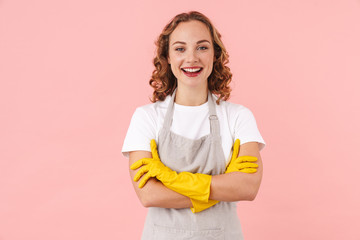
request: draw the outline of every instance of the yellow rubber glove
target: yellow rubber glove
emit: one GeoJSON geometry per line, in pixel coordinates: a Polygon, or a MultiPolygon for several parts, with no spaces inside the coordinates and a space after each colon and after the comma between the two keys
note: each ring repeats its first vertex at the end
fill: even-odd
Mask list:
{"type": "Polygon", "coordinates": [[[134,180],[136,182],[143,176],[139,184],[139,188],[142,188],[151,177],[155,177],[160,181],[168,188],[190,198],[193,200],[208,203],[209,200],[211,180],[212,176],[210,175],[198,173],[182,172],[178,173],[165,166],[160,160],[157,150],[157,146],[155,140],[151,140],[150,147],[151,145],[152,158],[144,158],[137,161],[130,166],[131,169],[134,170],[140,167],[142,168],[135,174],[134,180]]]}
{"type": "Polygon", "coordinates": [[[193,199],[190,198],[191,202],[192,202],[193,206],[194,207],[190,208],[193,213],[195,213],[200,212],[213,206],[219,202],[218,200],[213,200],[209,199],[208,202],[205,202],[193,199]]]}
{"type": "Polygon", "coordinates": [[[240,140],[236,138],[233,148],[233,152],[232,157],[229,163],[225,172],[225,173],[234,172],[238,171],[246,173],[253,173],[257,172],[258,164],[254,163],[258,160],[257,157],[251,156],[241,156],[237,157],[239,152],[240,146],[240,140]]]}

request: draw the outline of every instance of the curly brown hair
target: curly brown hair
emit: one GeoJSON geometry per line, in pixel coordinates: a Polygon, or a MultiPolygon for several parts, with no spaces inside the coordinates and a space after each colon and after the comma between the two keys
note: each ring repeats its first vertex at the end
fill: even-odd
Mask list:
{"type": "Polygon", "coordinates": [[[204,23],[208,27],[213,42],[214,50],[214,54],[216,59],[214,63],[212,72],[208,78],[208,87],[211,92],[219,97],[217,101],[217,105],[222,100],[226,101],[230,95],[231,89],[229,85],[232,78],[232,74],[229,67],[225,66],[229,61],[229,56],[221,40],[221,35],[206,16],[199,12],[195,11],[192,11],[176,15],[165,27],[155,43],[156,45],[156,56],[153,61],[155,68],[149,83],[154,89],[153,95],[151,100],[152,102],[163,101],[167,95],[172,94],[177,86],[177,80],[172,71],[168,62],[169,42],[170,35],[181,22],[188,22],[192,20],[196,20],[204,23]]]}

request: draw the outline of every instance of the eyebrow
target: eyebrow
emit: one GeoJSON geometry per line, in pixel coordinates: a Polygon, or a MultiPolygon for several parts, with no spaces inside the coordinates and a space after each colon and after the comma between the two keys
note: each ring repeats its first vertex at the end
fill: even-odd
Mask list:
{"type": "MultiPolygon", "coordinates": [[[[185,44],[186,46],[186,42],[177,41],[175,42],[171,45],[178,44],[185,44]]],[[[207,40],[201,40],[199,41],[195,44],[199,44],[204,42],[208,42],[209,44],[211,43],[207,40]]]]}

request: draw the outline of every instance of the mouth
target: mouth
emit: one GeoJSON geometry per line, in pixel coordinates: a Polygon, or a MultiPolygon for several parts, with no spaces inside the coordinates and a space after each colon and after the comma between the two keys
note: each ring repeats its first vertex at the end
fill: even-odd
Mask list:
{"type": "Polygon", "coordinates": [[[197,76],[202,72],[203,68],[201,67],[190,67],[186,68],[181,68],[181,69],[186,76],[191,77],[195,77],[197,76]]]}

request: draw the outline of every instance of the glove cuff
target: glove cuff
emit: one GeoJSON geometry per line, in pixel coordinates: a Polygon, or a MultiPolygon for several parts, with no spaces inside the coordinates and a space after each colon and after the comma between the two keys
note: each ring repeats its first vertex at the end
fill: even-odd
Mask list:
{"type": "Polygon", "coordinates": [[[196,173],[195,174],[187,172],[182,172],[177,174],[177,177],[172,181],[164,181],[163,184],[170,189],[190,198],[207,203],[210,195],[210,188],[212,176],[211,175],[196,173]]]}
{"type": "Polygon", "coordinates": [[[193,213],[201,212],[202,211],[211,207],[219,202],[220,201],[214,200],[208,200],[208,202],[207,203],[193,199],[190,198],[190,199],[192,203],[193,207],[190,208],[193,213]]]}

